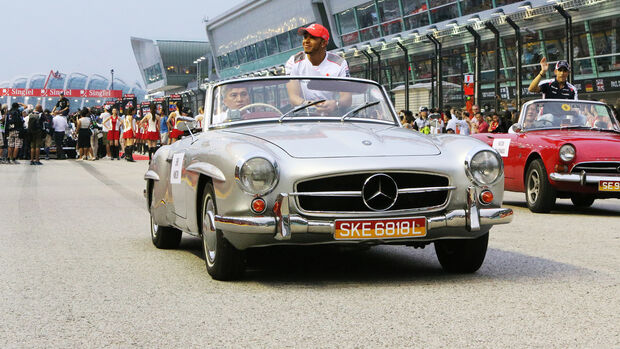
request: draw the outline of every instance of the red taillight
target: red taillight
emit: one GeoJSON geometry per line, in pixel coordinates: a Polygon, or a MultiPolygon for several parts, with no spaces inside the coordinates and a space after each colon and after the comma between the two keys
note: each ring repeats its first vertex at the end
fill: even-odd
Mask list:
{"type": "Polygon", "coordinates": [[[480,201],[484,204],[488,204],[492,202],[494,197],[492,192],[488,190],[484,190],[480,195],[480,201]]]}
{"type": "Polygon", "coordinates": [[[253,200],[251,204],[251,208],[254,213],[262,213],[265,211],[266,205],[265,200],[261,198],[257,198],[253,200]]]}

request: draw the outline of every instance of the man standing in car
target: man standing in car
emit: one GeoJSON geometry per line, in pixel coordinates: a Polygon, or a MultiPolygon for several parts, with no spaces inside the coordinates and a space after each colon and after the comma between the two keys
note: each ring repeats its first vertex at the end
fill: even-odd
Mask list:
{"type": "MultiPolygon", "coordinates": [[[[302,43],[304,52],[300,52],[290,57],[285,66],[287,75],[298,76],[349,77],[350,75],[347,61],[338,55],[326,51],[330,36],[328,30],[320,24],[314,23],[307,27],[298,29],[298,34],[304,37],[302,43]]],[[[347,107],[351,105],[351,93],[340,93],[340,98],[336,99],[332,94],[325,93],[321,94],[317,91],[310,91],[296,81],[288,84],[287,89],[292,105],[300,105],[307,100],[316,100],[325,99],[326,101],[315,106],[320,113],[337,111],[340,107],[347,107]]]]}
{"type": "Polygon", "coordinates": [[[52,115],[55,112],[57,112],[64,116],[68,116],[69,112],[70,106],[69,100],[64,96],[64,92],[60,92],[60,98],[56,104],[56,105],[52,111],[52,115]]]}
{"type": "Polygon", "coordinates": [[[547,71],[549,66],[545,57],[540,60],[541,71],[532,81],[528,89],[531,92],[542,92],[542,99],[566,99],[577,100],[578,96],[576,87],[568,82],[567,80],[570,70],[570,65],[565,61],[558,61],[555,66],[554,75],[555,73],[555,79],[540,80],[544,77],[547,71]]]}

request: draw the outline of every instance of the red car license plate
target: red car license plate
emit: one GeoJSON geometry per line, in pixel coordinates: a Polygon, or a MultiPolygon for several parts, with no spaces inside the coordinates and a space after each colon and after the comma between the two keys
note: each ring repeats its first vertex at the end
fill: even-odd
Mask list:
{"type": "Polygon", "coordinates": [[[415,218],[383,219],[340,220],[336,220],[334,224],[334,238],[338,240],[383,239],[410,238],[426,236],[427,226],[426,218],[421,217],[415,218]]]}
{"type": "Polygon", "coordinates": [[[610,191],[614,192],[616,191],[620,192],[620,180],[617,180],[613,181],[599,181],[599,185],[598,190],[601,191],[610,191]]]}

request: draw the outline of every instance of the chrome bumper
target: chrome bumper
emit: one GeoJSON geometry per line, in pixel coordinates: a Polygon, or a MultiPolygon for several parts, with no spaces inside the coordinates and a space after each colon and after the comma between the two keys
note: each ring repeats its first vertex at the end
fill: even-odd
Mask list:
{"type": "MultiPolygon", "coordinates": [[[[276,240],[290,240],[293,233],[318,233],[333,234],[334,228],[334,220],[309,220],[297,215],[289,213],[289,196],[285,194],[280,194],[277,201],[279,205],[275,212],[275,217],[229,217],[217,215],[214,218],[216,228],[227,232],[247,234],[272,234],[276,240]]],[[[488,226],[498,224],[505,224],[511,222],[513,218],[513,210],[509,208],[477,208],[475,197],[475,191],[472,187],[468,191],[468,209],[459,209],[446,212],[445,214],[426,216],[428,224],[426,228],[428,232],[442,228],[462,228],[468,231],[478,231],[483,226],[488,226]]]]}
{"type": "Polygon", "coordinates": [[[591,174],[589,175],[584,172],[577,174],[564,174],[555,172],[550,174],[550,179],[557,182],[563,182],[580,183],[581,185],[590,184],[597,184],[601,181],[615,181],[620,180],[620,175],[597,175],[591,174]]]}

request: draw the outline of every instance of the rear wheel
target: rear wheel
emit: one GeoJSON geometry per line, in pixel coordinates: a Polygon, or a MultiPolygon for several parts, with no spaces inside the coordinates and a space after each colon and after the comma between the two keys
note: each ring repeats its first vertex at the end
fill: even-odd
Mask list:
{"type": "Polygon", "coordinates": [[[152,216],[151,217],[151,235],[153,244],[158,248],[163,249],[174,249],[178,247],[180,243],[182,235],[181,231],[175,228],[171,227],[167,227],[156,225],[152,216]]]}
{"type": "Polygon", "coordinates": [[[591,195],[578,194],[574,194],[570,198],[573,204],[578,207],[582,208],[586,208],[591,206],[595,200],[595,197],[591,195]]]}
{"type": "Polygon", "coordinates": [[[526,176],[526,200],[528,208],[533,212],[540,213],[549,213],[554,206],[556,198],[556,191],[549,182],[547,178],[547,173],[541,159],[535,160],[529,165],[526,176]]]}
{"type": "Polygon", "coordinates": [[[217,209],[213,187],[211,183],[206,183],[203,191],[202,206],[202,210],[201,214],[202,218],[202,242],[205,261],[207,270],[214,280],[232,280],[239,279],[243,274],[245,267],[244,257],[243,252],[238,250],[225,239],[221,230],[211,228],[216,223],[212,221],[217,213],[217,209]]]}
{"type": "Polygon", "coordinates": [[[439,240],[434,243],[437,257],[443,269],[448,272],[459,273],[472,273],[477,271],[480,267],[485,259],[488,242],[489,233],[487,233],[475,239],[461,239],[439,240]]]}

